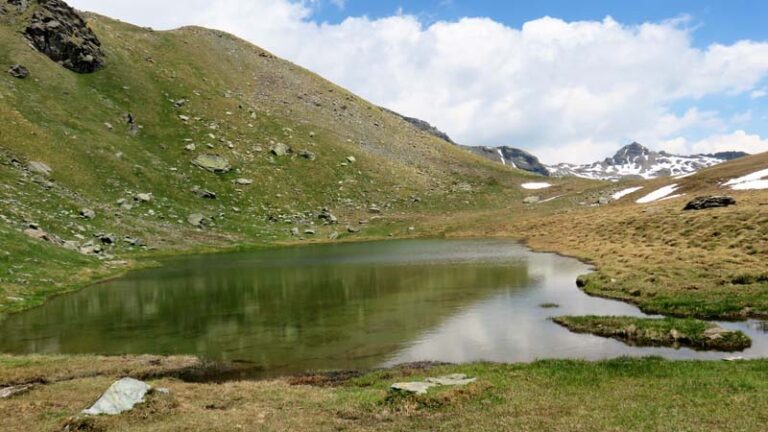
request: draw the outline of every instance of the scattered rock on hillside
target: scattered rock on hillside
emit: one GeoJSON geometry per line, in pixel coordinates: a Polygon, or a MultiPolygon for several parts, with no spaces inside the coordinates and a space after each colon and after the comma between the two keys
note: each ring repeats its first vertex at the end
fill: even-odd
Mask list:
{"type": "Polygon", "coordinates": [[[94,210],[88,208],[84,208],[80,210],[80,216],[84,219],[93,219],[97,216],[94,210]]]}
{"type": "Polygon", "coordinates": [[[134,196],[134,201],[139,202],[150,202],[152,199],[152,195],[149,193],[139,193],[134,196]]]}
{"type": "Polygon", "coordinates": [[[242,186],[245,186],[253,184],[253,180],[244,178],[239,178],[235,180],[235,184],[242,186]]]}
{"type": "Polygon", "coordinates": [[[51,167],[46,164],[42,162],[36,161],[32,161],[28,163],[28,168],[30,172],[41,175],[46,176],[46,177],[51,175],[52,171],[51,167]]]}
{"type": "Polygon", "coordinates": [[[199,197],[205,199],[209,199],[213,200],[217,199],[217,195],[215,192],[198,188],[199,187],[196,187],[192,189],[193,194],[194,193],[199,197]]]}
{"type": "Polygon", "coordinates": [[[6,399],[29,392],[33,387],[32,385],[23,385],[19,386],[15,386],[0,388],[0,399],[6,399]]]}
{"type": "Polygon", "coordinates": [[[208,154],[202,154],[192,161],[192,164],[213,173],[221,174],[229,172],[232,169],[227,159],[218,155],[208,154]]]}
{"type": "Polygon", "coordinates": [[[62,0],[38,0],[39,6],[32,15],[31,21],[25,31],[27,37],[37,49],[62,66],[77,73],[92,73],[102,68],[105,63],[100,41],[87,25],[81,15],[62,0]]]}
{"type": "Polygon", "coordinates": [[[318,218],[325,221],[326,223],[331,224],[337,224],[338,222],[338,218],[330,212],[330,210],[326,208],[323,208],[321,212],[319,213],[318,218]]]}
{"type": "Polygon", "coordinates": [[[117,415],[132,410],[138,404],[143,403],[146,395],[151,389],[151,386],[141,381],[131,378],[124,378],[112,384],[93,406],[82,412],[87,415],[117,415]]]}
{"type": "Polygon", "coordinates": [[[540,197],[538,196],[528,196],[530,197],[526,197],[523,201],[524,204],[535,204],[539,202],[540,201],[540,197]]]}
{"type": "Polygon", "coordinates": [[[703,197],[698,197],[691,201],[685,206],[684,210],[702,210],[712,208],[728,207],[736,204],[736,200],[732,197],[728,196],[701,196],[703,197]]]}
{"type": "Polygon", "coordinates": [[[348,163],[352,164],[356,162],[357,161],[355,157],[353,156],[348,156],[346,159],[348,163]]]}
{"type": "Polygon", "coordinates": [[[55,244],[58,243],[56,237],[41,229],[35,226],[31,226],[24,230],[24,234],[31,238],[44,241],[55,244]]]}
{"type": "Polygon", "coordinates": [[[19,64],[16,64],[9,69],[8,72],[10,75],[16,78],[23,79],[27,78],[29,75],[29,70],[25,67],[19,64]]]}
{"type": "Polygon", "coordinates": [[[285,144],[281,143],[276,143],[270,150],[273,155],[280,157],[288,155],[292,151],[290,147],[285,144]]]}
{"type": "Polygon", "coordinates": [[[435,384],[443,386],[463,386],[475,382],[478,378],[469,378],[464,374],[453,374],[431,378],[427,378],[426,382],[435,384]]]}
{"type": "Polygon", "coordinates": [[[316,155],[312,152],[308,150],[303,150],[298,154],[303,158],[312,161],[316,159],[316,155]]]}
{"type": "Polygon", "coordinates": [[[412,394],[423,395],[427,393],[428,389],[438,386],[438,384],[431,383],[427,382],[404,382],[392,384],[390,388],[392,391],[412,394]]]}
{"type": "Polygon", "coordinates": [[[190,225],[200,228],[204,228],[208,224],[208,220],[204,215],[197,213],[188,216],[187,221],[190,225]]]}

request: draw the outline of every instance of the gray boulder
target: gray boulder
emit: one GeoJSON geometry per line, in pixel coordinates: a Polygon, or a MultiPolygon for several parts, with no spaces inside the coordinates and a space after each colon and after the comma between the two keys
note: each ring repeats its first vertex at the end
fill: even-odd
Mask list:
{"type": "Polygon", "coordinates": [[[9,69],[8,72],[10,75],[16,78],[23,79],[27,78],[29,75],[29,70],[25,67],[19,64],[16,64],[9,69]]]}
{"type": "Polygon", "coordinates": [[[540,197],[538,196],[528,196],[530,197],[526,197],[523,201],[524,204],[535,204],[539,202],[540,201],[540,197]]]}
{"type": "Polygon", "coordinates": [[[84,219],[93,219],[97,216],[94,210],[88,208],[84,208],[80,210],[80,216],[84,219]]]}
{"type": "Polygon", "coordinates": [[[303,150],[298,154],[303,158],[312,161],[316,159],[316,155],[312,152],[308,150],[303,150]]]}
{"type": "Polygon", "coordinates": [[[151,386],[141,381],[131,378],[124,378],[112,384],[109,388],[97,401],[93,406],[83,411],[83,414],[90,415],[117,415],[132,410],[136,405],[144,402],[146,394],[151,390],[151,386]]]}
{"type": "Polygon", "coordinates": [[[736,201],[733,197],[727,196],[701,196],[703,197],[698,197],[691,201],[685,206],[684,210],[688,211],[693,210],[702,210],[712,208],[729,207],[727,206],[736,205],[736,201]]]}
{"type": "Polygon", "coordinates": [[[462,386],[467,385],[476,381],[476,378],[469,378],[464,374],[453,374],[431,378],[427,378],[426,382],[443,386],[462,386]]]}
{"type": "Polygon", "coordinates": [[[438,384],[431,383],[427,382],[404,382],[392,384],[390,388],[392,391],[412,394],[423,395],[427,393],[428,389],[438,386],[438,384]]]}
{"type": "Polygon", "coordinates": [[[290,147],[285,144],[281,143],[278,143],[272,147],[270,151],[274,155],[279,157],[286,156],[292,151],[290,147]]]}
{"type": "Polygon", "coordinates": [[[190,225],[200,228],[201,228],[205,227],[208,223],[207,219],[204,215],[197,213],[188,216],[187,221],[190,225]]]}
{"type": "Polygon", "coordinates": [[[228,172],[232,169],[227,159],[221,156],[212,154],[204,154],[199,156],[192,161],[192,164],[213,173],[219,174],[223,174],[228,172]]]}
{"type": "Polygon", "coordinates": [[[51,167],[46,164],[42,162],[36,161],[31,161],[28,165],[29,171],[35,174],[41,175],[46,177],[51,175],[52,171],[51,167]]]}

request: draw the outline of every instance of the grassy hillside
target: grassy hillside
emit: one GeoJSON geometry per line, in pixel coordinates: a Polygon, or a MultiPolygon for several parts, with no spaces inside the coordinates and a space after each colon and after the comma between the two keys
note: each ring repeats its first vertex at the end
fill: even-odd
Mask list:
{"type": "Polygon", "coordinates": [[[66,70],[31,48],[21,34],[19,21],[0,18],[0,64],[24,64],[31,72],[23,81],[3,72],[0,77],[0,242],[5,246],[0,269],[0,311],[21,309],[38,303],[47,294],[64,290],[96,276],[113,274],[137,256],[288,240],[294,227],[308,239],[327,239],[330,235],[344,237],[419,235],[420,226],[411,231],[411,214],[440,214],[480,208],[498,208],[525,195],[516,185],[532,176],[494,164],[420,131],[408,123],[313,74],[233,36],[215,31],[192,27],[161,33],[90,14],[89,23],[102,42],[107,66],[96,73],[83,75],[66,70]],[[90,243],[105,250],[97,257],[89,257],[20,234],[32,224],[74,249],[90,243]],[[191,164],[198,156],[219,155],[232,167],[228,173],[213,173],[191,164]],[[338,225],[325,225],[317,216],[326,207],[338,218],[338,225]],[[49,176],[29,170],[31,162],[41,162],[53,169],[49,176]],[[202,228],[190,224],[189,215],[204,216],[202,228]],[[286,156],[273,155],[273,148],[291,148],[286,156]],[[80,217],[83,208],[95,211],[95,218],[80,217]],[[140,194],[151,194],[150,201],[140,200],[140,194]]]}
{"type": "MultiPolygon", "coordinates": [[[[467,217],[485,222],[471,226],[460,218],[440,223],[440,229],[459,235],[513,236],[522,239],[537,249],[554,251],[578,257],[596,264],[598,271],[582,279],[586,292],[636,303],[647,312],[686,317],[741,319],[749,317],[765,318],[768,313],[768,190],[734,191],[722,186],[728,180],[768,168],[768,152],[713,167],[683,179],[666,179],[611,185],[605,193],[640,185],[642,189],[606,206],[570,208],[537,208],[536,212],[517,219],[509,219],[506,212],[479,212],[467,217]],[[729,194],[737,199],[737,206],[697,211],[682,211],[685,204],[695,196],[729,194]],[[635,203],[640,198],[669,184],[678,184],[680,197],[643,204],[635,203]]],[[[574,200],[583,195],[575,191],[560,198],[574,200]]],[[[556,206],[554,201],[545,205],[556,206]]]]}

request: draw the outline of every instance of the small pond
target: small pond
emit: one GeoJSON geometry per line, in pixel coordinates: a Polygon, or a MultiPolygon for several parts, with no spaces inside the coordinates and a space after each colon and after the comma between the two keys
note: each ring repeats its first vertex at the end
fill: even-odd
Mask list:
{"type": "MultiPolygon", "coordinates": [[[[245,362],[264,375],[286,374],[312,370],[367,368],[417,361],[471,362],[476,361],[520,362],[546,358],[600,359],[626,355],[659,355],[669,358],[720,359],[726,354],[662,348],[635,348],[610,339],[574,334],[547,319],[555,315],[642,315],[635,306],[588,296],[575,287],[576,276],[590,271],[590,267],[576,260],[552,254],[535,253],[514,242],[503,240],[405,240],[265,249],[243,253],[186,257],[167,261],[164,267],[130,273],[125,277],[53,299],[40,308],[5,317],[0,324],[0,353],[192,354],[208,359],[245,362]],[[541,303],[558,303],[561,307],[547,310],[541,303]]],[[[753,339],[753,347],[740,355],[750,357],[768,354],[764,331],[754,322],[722,324],[727,327],[741,329],[753,339]]]]}

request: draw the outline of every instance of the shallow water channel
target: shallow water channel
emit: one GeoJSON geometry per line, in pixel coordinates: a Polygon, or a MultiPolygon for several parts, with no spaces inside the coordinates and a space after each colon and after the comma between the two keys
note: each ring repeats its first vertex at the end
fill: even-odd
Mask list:
{"type": "MultiPolygon", "coordinates": [[[[246,362],[267,376],[314,370],[368,368],[417,361],[471,362],[476,361],[520,362],[546,358],[600,359],[621,356],[660,355],[669,358],[721,359],[727,354],[684,349],[631,347],[614,340],[572,333],[547,319],[556,315],[643,315],[634,305],[587,296],[574,286],[577,276],[590,271],[590,267],[572,258],[531,251],[515,242],[503,240],[407,240],[278,248],[243,253],[186,257],[167,261],[163,267],[131,273],[125,277],[53,299],[40,308],[7,317],[0,323],[0,353],[192,354],[208,359],[246,362]],[[541,303],[557,303],[561,307],[547,310],[541,303]]],[[[753,347],[739,355],[752,358],[768,354],[768,337],[756,322],[722,324],[746,332],[753,340],[753,347]]]]}

